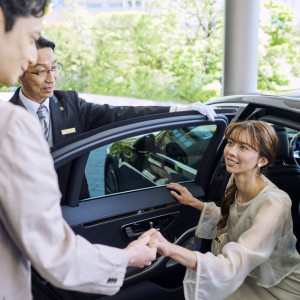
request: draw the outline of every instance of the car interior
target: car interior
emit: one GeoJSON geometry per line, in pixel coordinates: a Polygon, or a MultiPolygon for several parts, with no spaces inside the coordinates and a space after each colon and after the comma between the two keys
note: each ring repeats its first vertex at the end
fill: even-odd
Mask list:
{"type": "Polygon", "coordinates": [[[297,239],[297,245],[298,253],[300,250],[300,196],[300,170],[299,166],[294,157],[294,145],[290,146],[291,138],[289,139],[287,131],[285,127],[281,126],[274,126],[278,136],[279,140],[279,144],[278,151],[275,163],[268,168],[267,173],[267,177],[276,185],[281,189],[288,193],[292,201],[292,215],[293,221],[294,233],[297,239]]]}

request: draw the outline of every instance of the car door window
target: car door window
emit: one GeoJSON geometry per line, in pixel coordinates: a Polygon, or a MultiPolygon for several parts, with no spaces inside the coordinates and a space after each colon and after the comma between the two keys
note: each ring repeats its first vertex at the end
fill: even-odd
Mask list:
{"type": "Polygon", "coordinates": [[[85,169],[85,175],[84,182],[86,179],[88,186],[88,197],[83,195],[81,200],[100,196],[152,187],[165,185],[171,182],[182,182],[194,180],[203,156],[216,130],[216,125],[200,125],[177,128],[154,132],[117,141],[109,145],[100,147],[90,152],[85,169]]]}

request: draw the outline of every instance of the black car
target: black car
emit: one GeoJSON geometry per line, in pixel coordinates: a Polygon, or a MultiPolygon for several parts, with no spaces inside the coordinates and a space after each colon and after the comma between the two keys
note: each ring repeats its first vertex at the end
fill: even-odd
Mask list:
{"type": "MultiPolygon", "coordinates": [[[[195,238],[194,234],[199,218],[199,212],[191,207],[178,203],[165,186],[170,181],[176,181],[187,187],[194,196],[205,201],[220,201],[229,177],[224,167],[223,152],[225,144],[222,133],[229,122],[248,119],[263,120],[273,125],[277,131],[280,142],[280,147],[275,164],[269,167],[268,175],[272,181],[289,194],[292,200],[292,212],[295,236],[300,239],[300,214],[299,210],[300,196],[300,174],[298,140],[300,128],[300,101],[291,97],[255,96],[241,97],[230,106],[225,106],[221,99],[215,104],[217,116],[214,122],[195,112],[170,113],[142,117],[109,125],[84,134],[53,149],[53,159],[60,178],[60,185],[63,194],[61,206],[64,218],[74,231],[92,242],[123,248],[142,233],[152,227],[159,229],[168,240],[188,248],[204,252],[210,247],[207,241],[195,238]],[[67,167],[69,171],[69,176],[65,176],[60,170],[67,167]]],[[[81,299],[122,300],[183,299],[183,288],[182,284],[185,268],[166,257],[159,257],[152,265],[143,269],[135,268],[128,268],[124,284],[119,293],[114,296],[105,296],[63,291],[52,286],[35,272],[33,277],[34,287],[40,294],[44,294],[42,299],[81,299]]]]}

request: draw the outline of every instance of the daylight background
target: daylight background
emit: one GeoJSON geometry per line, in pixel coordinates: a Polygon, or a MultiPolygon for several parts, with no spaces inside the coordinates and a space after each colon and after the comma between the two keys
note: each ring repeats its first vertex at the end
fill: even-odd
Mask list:
{"type": "MultiPolygon", "coordinates": [[[[43,35],[56,43],[56,57],[64,66],[55,89],[74,89],[81,93],[85,93],[185,103],[200,101],[204,102],[209,99],[221,96],[224,11],[224,0],[134,0],[88,0],[84,1],[64,0],[52,0],[52,6],[45,20],[43,35]]],[[[300,10],[300,0],[261,0],[259,39],[258,91],[270,94],[278,94],[300,89],[300,14],[294,13],[300,10]]],[[[8,87],[0,86],[0,91],[9,91],[8,87]]]]}

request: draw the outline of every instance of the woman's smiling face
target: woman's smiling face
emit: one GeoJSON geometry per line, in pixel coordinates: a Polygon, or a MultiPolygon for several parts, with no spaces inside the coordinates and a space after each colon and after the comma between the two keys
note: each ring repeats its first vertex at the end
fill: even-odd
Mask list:
{"type": "Polygon", "coordinates": [[[226,168],[229,173],[237,174],[239,173],[256,172],[257,166],[259,162],[260,158],[259,153],[255,148],[251,140],[250,134],[245,130],[240,131],[235,135],[233,131],[233,135],[227,139],[227,143],[224,151],[224,155],[226,164],[226,168]]]}

